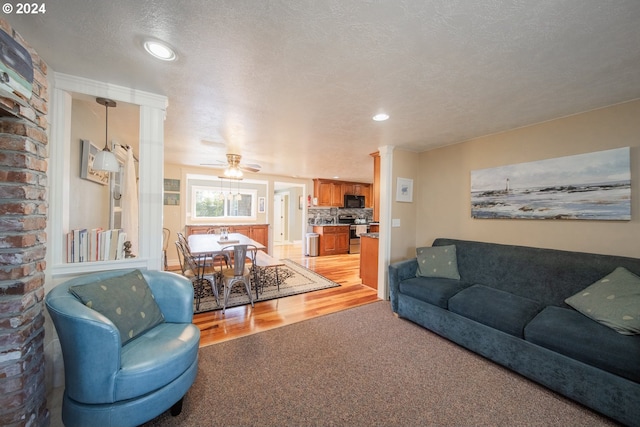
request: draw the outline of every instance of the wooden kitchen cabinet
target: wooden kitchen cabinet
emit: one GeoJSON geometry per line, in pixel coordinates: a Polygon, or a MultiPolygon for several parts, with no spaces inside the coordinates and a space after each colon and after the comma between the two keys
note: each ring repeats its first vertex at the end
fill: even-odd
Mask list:
{"type": "Polygon", "coordinates": [[[209,229],[215,227],[211,225],[197,226],[188,225],[185,228],[187,238],[189,235],[196,234],[206,234],[209,229]]]}
{"type": "Polygon", "coordinates": [[[346,254],[349,252],[349,226],[314,226],[313,231],[319,235],[319,256],[331,255],[346,254]]]}
{"type": "Polygon", "coordinates": [[[343,192],[341,183],[335,181],[315,179],[314,182],[314,194],[318,201],[318,205],[321,206],[342,207],[344,202],[343,199],[343,192]]]}
{"type": "Polygon", "coordinates": [[[370,237],[364,234],[361,238],[360,274],[363,284],[375,289],[377,289],[378,269],[378,247],[379,239],[376,237],[370,237]]]}
{"type": "Polygon", "coordinates": [[[379,221],[380,205],[380,158],[379,151],[371,154],[373,158],[374,163],[373,167],[374,173],[374,181],[371,187],[371,202],[366,202],[367,205],[371,204],[371,206],[373,209],[373,221],[379,221]]]}
{"type": "Polygon", "coordinates": [[[365,203],[366,207],[373,207],[373,203],[371,189],[371,184],[365,183],[351,182],[320,179],[314,179],[314,195],[317,199],[317,206],[340,207],[344,207],[344,194],[365,196],[365,203]]]}
{"type": "Polygon", "coordinates": [[[249,237],[268,248],[268,232],[269,224],[232,225],[223,225],[217,224],[215,225],[187,225],[185,228],[187,238],[190,234],[205,234],[209,229],[213,228],[228,227],[229,233],[239,233],[249,237]]]}
{"type": "Polygon", "coordinates": [[[250,232],[249,237],[254,240],[262,244],[266,247],[268,247],[268,225],[254,225],[250,227],[250,232]]]}

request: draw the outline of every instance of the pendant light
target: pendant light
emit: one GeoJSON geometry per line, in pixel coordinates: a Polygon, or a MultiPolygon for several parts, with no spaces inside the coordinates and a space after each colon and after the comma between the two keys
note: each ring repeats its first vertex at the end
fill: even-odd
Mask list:
{"type": "Polygon", "coordinates": [[[119,164],[114,153],[111,152],[108,147],[108,107],[116,107],[116,102],[112,100],[104,98],[96,98],[96,102],[105,107],[105,145],[102,151],[98,152],[95,157],[93,163],[93,169],[99,171],[118,172],[119,168],[119,164]]]}

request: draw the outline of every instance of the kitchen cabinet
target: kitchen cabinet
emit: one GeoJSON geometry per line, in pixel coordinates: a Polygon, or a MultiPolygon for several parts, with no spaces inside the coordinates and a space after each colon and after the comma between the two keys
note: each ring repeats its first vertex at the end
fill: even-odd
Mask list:
{"type": "Polygon", "coordinates": [[[208,230],[213,228],[228,227],[229,233],[239,233],[249,237],[268,248],[268,224],[251,224],[247,225],[243,224],[239,225],[225,225],[218,224],[214,225],[187,225],[185,228],[186,235],[187,237],[192,234],[205,234],[208,230]]]}
{"type": "MultiPolygon", "coordinates": [[[[380,158],[379,151],[371,154],[373,158],[374,163],[373,167],[374,173],[374,180],[373,184],[371,188],[371,206],[373,209],[373,221],[379,221],[380,205],[380,158]]],[[[366,203],[369,204],[369,202],[366,203]]]]}
{"type": "Polygon", "coordinates": [[[370,233],[361,236],[360,272],[360,276],[363,284],[377,290],[378,274],[378,244],[379,240],[377,236],[370,233]]]}
{"type": "Polygon", "coordinates": [[[325,180],[314,180],[314,192],[315,196],[318,200],[318,205],[320,206],[343,207],[343,195],[341,183],[335,181],[325,180]]]}
{"type": "Polygon", "coordinates": [[[350,229],[349,226],[313,226],[313,232],[319,234],[319,256],[331,255],[346,254],[349,252],[349,233],[350,229]]]}
{"type": "Polygon", "coordinates": [[[268,247],[268,225],[254,225],[250,227],[250,232],[249,237],[254,240],[262,244],[266,247],[268,247]]]}
{"type": "Polygon", "coordinates": [[[373,206],[373,201],[371,195],[371,184],[365,183],[351,182],[321,179],[314,179],[314,195],[317,200],[317,206],[340,207],[344,207],[344,194],[365,196],[365,206],[369,208],[373,206]]]}

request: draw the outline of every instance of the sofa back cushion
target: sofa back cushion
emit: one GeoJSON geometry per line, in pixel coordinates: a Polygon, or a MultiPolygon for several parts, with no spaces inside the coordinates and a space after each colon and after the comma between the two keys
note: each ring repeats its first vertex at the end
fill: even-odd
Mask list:
{"type": "Polygon", "coordinates": [[[483,285],[506,291],[550,305],[568,307],[564,300],[615,270],[619,266],[624,267],[635,274],[640,276],[640,259],[567,251],[442,238],[434,240],[433,246],[456,245],[458,270],[462,281],[483,285]]]}

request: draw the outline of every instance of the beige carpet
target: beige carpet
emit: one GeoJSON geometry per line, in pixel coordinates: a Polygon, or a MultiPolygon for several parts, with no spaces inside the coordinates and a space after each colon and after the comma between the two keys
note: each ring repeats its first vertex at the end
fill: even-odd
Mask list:
{"type": "Polygon", "coordinates": [[[603,426],[615,423],[516,374],[466,350],[408,321],[394,317],[387,302],[381,301],[200,349],[199,377],[185,398],[182,414],[176,417],[164,414],[144,426],[570,426],[603,426]]]}

